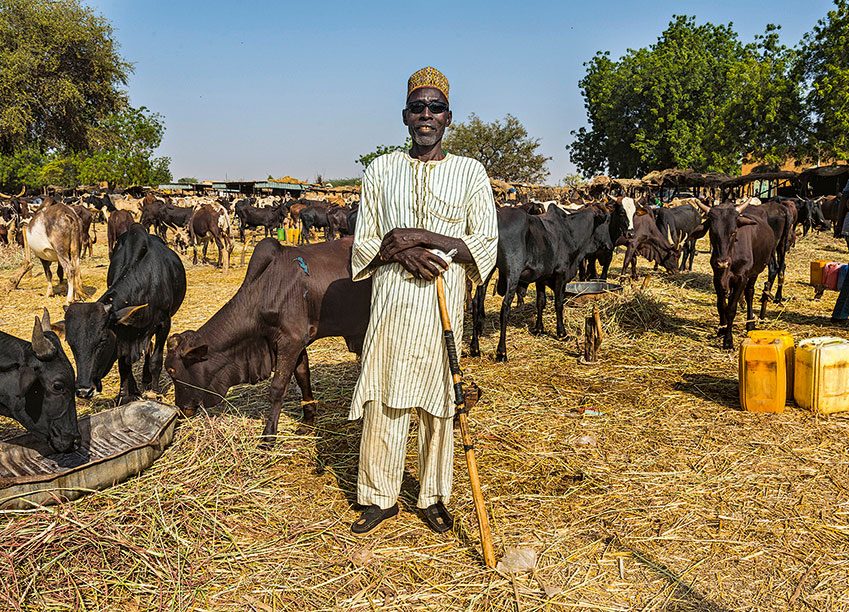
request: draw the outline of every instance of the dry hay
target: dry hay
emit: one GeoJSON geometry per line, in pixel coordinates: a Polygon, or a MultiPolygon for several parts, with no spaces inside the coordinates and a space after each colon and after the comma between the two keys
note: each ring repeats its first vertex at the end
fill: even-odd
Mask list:
{"type": "MultiPolygon", "coordinates": [[[[360,424],[344,420],[357,370],[356,362],[338,339],[319,341],[309,353],[320,407],[315,436],[295,436],[298,396],[290,389],[279,442],[270,453],[256,449],[267,404],[267,384],[231,390],[225,406],[180,423],[173,446],[144,475],[74,503],[47,509],[0,514],[0,607],[36,609],[373,609],[520,609],[576,608],[598,610],[849,610],[849,420],[818,417],[792,406],[780,416],[741,413],[736,392],[736,354],[719,350],[704,240],[693,272],[673,277],[654,276],[643,291],[627,282],[624,294],[601,304],[606,336],[597,365],[577,365],[586,306],[566,309],[567,338],[533,337],[526,331],[533,316],[533,291],[525,305],[515,309],[508,337],[509,363],[494,364],[498,299],[489,297],[482,359],[463,359],[465,374],[485,391],[471,419],[499,557],[511,546],[537,553],[535,571],[511,577],[482,569],[463,455],[456,452],[454,509],[461,525],[458,533],[436,536],[415,516],[415,437],[411,442],[400,517],[374,535],[359,540],[350,534],[360,424]]],[[[804,281],[811,258],[846,258],[824,235],[802,240],[789,258],[788,305],[771,305],[765,326],[792,330],[798,337],[845,332],[827,323],[835,293],[815,303],[804,281]]],[[[188,267],[189,291],[173,329],[197,328],[236,290],[245,268],[232,268],[226,275],[209,266],[188,267]]],[[[44,302],[41,276],[23,279],[22,289],[2,298],[1,328],[25,336],[44,302]]],[[[106,272],[103,244],[95,245],[97,257],[84,263],[83,283],[99,295],[106,272]]],[[[117,373],[104,380],[104,398],[78,402],[82,413],[104,409],[117,391],[117,373]]],[[[52,317],[61,317],[61,298],[47,300],[52,317]]],[[[544,321],[550,333],[555,326],[549,310],[544,321]]]]}

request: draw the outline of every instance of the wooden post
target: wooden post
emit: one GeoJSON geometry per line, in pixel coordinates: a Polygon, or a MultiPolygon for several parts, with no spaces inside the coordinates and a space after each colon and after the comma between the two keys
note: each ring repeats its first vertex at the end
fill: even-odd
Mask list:
{"type": "Polygon", "coordinates": [[[591,315],[585,318],[584,363],[593,363],[597,361],[597,356],[604,334],[601,323],[598,307],[595,304],[591,315]]]}

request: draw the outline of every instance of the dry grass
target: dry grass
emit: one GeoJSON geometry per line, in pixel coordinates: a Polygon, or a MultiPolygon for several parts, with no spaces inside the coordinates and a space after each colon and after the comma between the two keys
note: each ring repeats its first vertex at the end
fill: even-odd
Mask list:
{"type": "MultiPolygon", "coordinates": [[[[606,336],[598,365],[580,366],[577,336],[583,328],[584,308],[567,309],[568,339],[529,336],[533,297],[515,312],[508,336],[509,363],[494,364],[497,298],[488,298],[489,317],[482,345],[485,358],[462,360],[466,375],[483,387],[484,395],[471,419],[498,555],[507,547],[528,547],[539,553],[535,572],[512,578],[481,569],[472,505],[461,451],[457,453],[454,507],[461,526],[457,534],[433,535],[413,513],[416,498],[414,437],[399,519],[369,538],[357,539],[350,534],[360,424],[344,420],[358,365],[339,339],[320,341],[311,351],[313,381],[320,404],[316,436],[295,436],[298,393],[289,390],[290,417],[281,418],[281,440],[270,453],[255,447],[267,404],[267,384],[231,390],[226,407],[180,423],[173,446],[144,475],[71,504],[43,510],[0,513],[0,608],[49,609],[410,609],[773,610],[849,610],[849,420],[817,417],[792,406],[780,416],[741,413],[737,398],[735,354],[719,350],[707,255],[700,253],[693,274],[653,278],[643,293],[628,286],[623,296],[602,305],[606,336]],[[600,417],[582,413],[587,407],[603,413],[600,417]]],[[[805,239],[790,256],[786,307],[771,306],[766,326],[791,330],[798,337],[837,333],[827,321],[836,294],[814,303],[805,283],[809,259],[846,257],[825,236],[805,239]]],[[[245,268],[232,268],[229,273],[188,265],[189,293],[173,329],[196,328],[235,292],[245,268]]],[[[58,319],[62,298],[42,298],[43,277],[25,278],[20,290],[2,298],[0,328],[25,337],[44,303],[58,319]]],[[[83,281],[97,296],[103,290],[106,268],[103,244],[96,245],[97,257],[85,263],[83,281]]],[[[82,413],[110,406],[106,398],[79,404],[82,413]]],[[[117,394],[117,373],[105,381],[104,396],[117,394]]],[[[549,311],[546,329],[555,328],[549,311]]]]}

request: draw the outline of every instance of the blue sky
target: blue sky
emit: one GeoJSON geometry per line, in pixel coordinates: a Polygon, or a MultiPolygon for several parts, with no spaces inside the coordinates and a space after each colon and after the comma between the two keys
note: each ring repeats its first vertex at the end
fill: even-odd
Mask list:
{"type": "Polygon", "coordinates": [[[488,122],[513,113],[541,143],[542,153],[551,157],[549,182],[554,183],[573,170],[565,149],[572,131],[587,122],[577,81],[584,75],[583,64],[598,50],[609,50],[613,56],[653,43],[674,14],[694,15],[700,22],[731,23],[744,41],[750,41],[769,21],[781,25],[783,41],[794,45],[833,5],[825,0],[754,2],[720,0],[689,2],[540,2],[536,1],[446,2],[266,2],[130,0],[83,0],[112,22],[122,55],[136,67],[129,83],[131,102],[163,114],[167,128],[159,154],[171,156],[173,177],[222,178],[259,178],[289,174],[303,179],[348,177],[362,174],[354,159],[381,144],[401,144],[406,136],[400,117],[408,74],[427,64],[440,68],[451,81],[451,101],[455,121],[463,121],[472,111],[488,122]]]}

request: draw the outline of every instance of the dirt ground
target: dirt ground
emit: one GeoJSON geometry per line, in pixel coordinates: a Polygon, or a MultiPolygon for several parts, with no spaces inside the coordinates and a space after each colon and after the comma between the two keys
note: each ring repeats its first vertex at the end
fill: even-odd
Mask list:
{"type": "MultiPolygon", "coordinates": [[[[644,291],[627,281],[623,296],[601,305],[606,335],[597,365],[577,364],[585,307],[567,308],[567,339],[555,339],[550,300],[544,336],[530,336],[534,295],[514,311],[508,335],[509,363],[494,363],[499,297],[490,297],[481,359],[462,358],[463,373],[485,392],[471,419],[498,557],[513,547],[536,554],[534,571],[514,574],[483,569],[462,449],[457,446],[452,507],[460,525],[454,533],[433,535],[415,513],[415,435],[411,434],[401,516],[369,537],[351,535],[360,425],[344,419],[359,367],[340,339],[319,340],[309,351],[320,416],[314,435],[297,435],[298,392],[290,388],[279,441],[271,452],[256,448],[267,405],[267,383],[231,389],[224,406],[180,422],[173,445],[142,476],[60,507],[0,513],[0,609],[140,610],[155,609],[241,610],[422,609],[445,610],[849,610],[849,420],[838,416],[822,418],[791,405],[780,415],[741,412],[737,394],[737,353],[720,350],[706,241],[700,242],[694,273],[652,276],[644,291]]],[[[849,335],[828,321],[837,294],[813,302],[807,272],[810,259],[847,260],[846,248],[823,234],[802,239],[788,258],[787,304],[770,306],[764,327],[790,330],[799,339],[819,335],[849,335]]],[[[189,289],[184,305],[174,319],[173,331],[197,328],[235,293],[243,276],[237,245],[229,273],[186,262],[189,289]]],[[[34,316],[46,305],[54,321],[62,318],[63,297],[43,298],[44,279],[40,272],[9,294],[0,294],[0,330],[29,338],[34,316]]],[[[93,258],[84,261],[82,281],[93,298],[104,291],[107,266],[104,228],[93,258]]],[[[117,370],[105,379],[103,395],[77,403],[81,414],[107,409],[117,392],[117,370]]],[[[11,276],[19,254],[0,251],[0,285],[11,276]]],[[[742,316],[738,316],[734,343],[742,338],[742,316]]],[[[0,418],[0,430],[15,423],[0,418]]]]}

